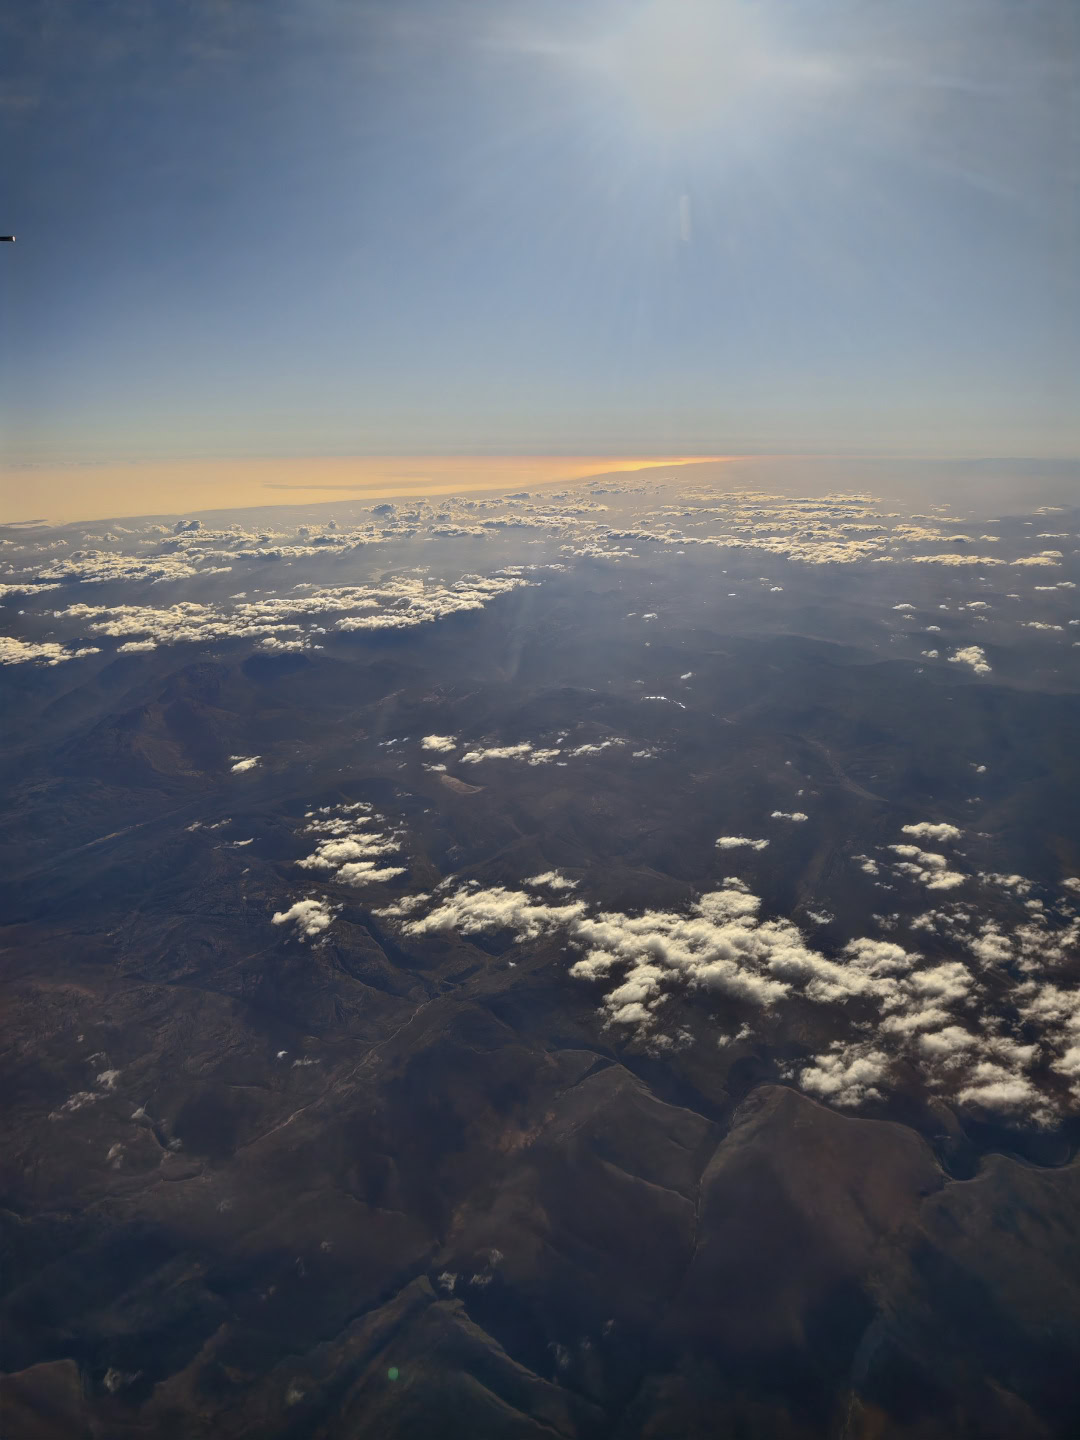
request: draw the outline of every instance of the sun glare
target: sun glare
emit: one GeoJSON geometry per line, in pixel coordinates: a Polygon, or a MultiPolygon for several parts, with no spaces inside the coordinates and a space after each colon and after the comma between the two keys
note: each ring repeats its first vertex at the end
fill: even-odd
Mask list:
{"type": "Polygon", "coordinates": [[[643,0],[640,4],[624,7],[619,18],[594,32],[588,39],[562,40],[531,38],[520,47],[584,72],[597,97],[608,101],[640,139],[684,144],[724,136],[750,141],[755,147],[771,132],[791,125],[812,106],[833,94],[848,76],[846,67],[834,57],[807,51],[805,43],[763,6],[744,0],[643,0]]]}
{"type": "Polygon", "coordinates": [[[643,121],[660,131],[674,134],[711,129],[769,82],[771,65],[769,37],[765,26],[749,6],[724,0],[711,4],[698,0],[654,0],[637,11],[626,26],[599,45],[597,57],[601,68],[638,111],[643,121]]]}

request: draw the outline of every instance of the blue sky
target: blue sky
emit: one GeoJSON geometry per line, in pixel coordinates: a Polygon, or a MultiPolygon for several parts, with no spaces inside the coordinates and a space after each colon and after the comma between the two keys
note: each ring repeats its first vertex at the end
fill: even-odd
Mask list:
{"type": "Polygon", "coordinates": [[[640,3],[284,0],[48,1],[7,7],[2,228],[20,236],[1,256],[7,457],[40,461],[424,452],[720,453],[754,451],[1076,455],[1080,364],[1076,87],[1080,20],[1075,4],[970,0],[644,0],[640,3]]]}

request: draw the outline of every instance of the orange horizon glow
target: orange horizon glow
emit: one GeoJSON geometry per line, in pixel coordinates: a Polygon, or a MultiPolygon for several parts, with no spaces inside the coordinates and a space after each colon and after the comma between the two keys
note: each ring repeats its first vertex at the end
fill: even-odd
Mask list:
{"type": "Polygon", "coordinates": [[[222,460],[193,460],[8,468],[0,473],[0,524],[48,523],[53,525],[152,516],[165,516],[247,508],[326,503],[338,500],[429,496],[509,489],[653,469],[738,460],[740,456],[560,456],[522,455],[440,456],[392,456],[222,460]]]}

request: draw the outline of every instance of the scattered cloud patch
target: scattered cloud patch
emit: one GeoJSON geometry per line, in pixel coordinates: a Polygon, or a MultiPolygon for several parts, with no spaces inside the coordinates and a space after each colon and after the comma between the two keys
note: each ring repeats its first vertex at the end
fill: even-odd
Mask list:
{"type": "Polygon", "coordinates": [[[950,663],[967,665],[978,675],[991,673],[991,667],[987,661],[985,653],[980,647],[973,645],[956,649],[949,659],[950,663]]]}
{"type": "Polygon", "coordinates": [[[330,927],[333,919],[333,912],[325,901],[313,898],[308,898],[297,901],[285,911],[277,912],[272,916],[271,923],[275,925],[293,924],[299,939],[315,938],[330,927]]]}
{"type": "Polygon", "coordinates": [[[906,844],[894,844],[886,847],[901,858],[892,866],[894,873],[901,874],[915,880],[933,890],[944,890],[956,888],[964,883],[966,878],[962,873],[950,869],[946,857],[935,852],[927,852],[914,845],[906,844]]]}
{"type": "Polygon", "coordinates": [[[927,839],[939,842],[955,841],[962,838],[963,833],[959,828],[944,822],[939,823],[923,821],[910,824],[906,824],[901,827],[902,833],[909,835],[917,839],[927,839]]]}
{"type": "Polygon", "coordinates": [[[803,1090],[844,1108],[858,1107],[868,1101],[882,1099],[881,1085],[891,1068],[890,1057],[869,1042],[847,1043],[838,1041],[826,1052],[815,1057],[814,1061],[799,1072],[798,1081],[803,1090]]]}
{"type": "Polygon", "coordinates": [[[448,753],[456,749],[458,743],[456,737],[433,734],[421,738],[421,745],[424,750],[440,753],[448,753]]]}
{"type": "Polygon", "coordinates": [[[520,742],[516,744],[473,749],[466,752],[460,757],[461,763],[474,764],[492,760],[510,760],[526,762],[532,765],[546,764],[558,757],[561,753],[560,748],[542,747],[534,747],[531,742],[520,742]]]}
{"type": "Polygon", "coordinates": [[[100,653],[99,647],[81,647],[73,649],[55,642],[29,642],[12,637],[0,636],[0,665],[31,663],[52,667],[64,662],[100,653]]]}
{"type": "Polygon", "coordinates": [[[550,870],[527,879],[523,882],[531,888],[546,888],[551,890],[562,891],[577,889],[580,882],[569,879],[556,870],[550,870]]]}
{"type": "Polygon", "coordinates": [[[301,868],[319,871],[335,883],[356,887],[386,883],[406,873],[407,866],[384,863],[388,857],[398,857],[402,847],[402,835],[391,830],[386,819],[367,802],[356,802],[349,804],[323,807],[306,813],[307,822],[302,834],[316,838],[315,851],[295,863],[301,868]]]}

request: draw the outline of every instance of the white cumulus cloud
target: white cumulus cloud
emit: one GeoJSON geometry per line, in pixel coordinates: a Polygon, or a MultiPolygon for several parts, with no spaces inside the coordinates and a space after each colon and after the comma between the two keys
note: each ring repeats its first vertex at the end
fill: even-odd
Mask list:
{"type": "Polygon", "coordinates": [[[957,649],[949,658],[949,662],[970,666],[976,674],[986,674],[991,673],[991,667],[987,661],[985,653],[980,647],[973,645],[957,649]]]}
{"type": "Polygon", "coordinates": [[[289,909],[273,914],[271,923],[275,925],[293,924],[301,938],[310,938],[318,935],[329,927],[333,918],[332,912],[325,901],[312,898],[298,900],[289,909]]]}
{"type": "Polygon", "coordinates": [[[453,736],[430,734],[422,738],[421,743],[422,748],[428,751],[443,753],[449,753],[457,747],[457,739],[453,736]]]}

